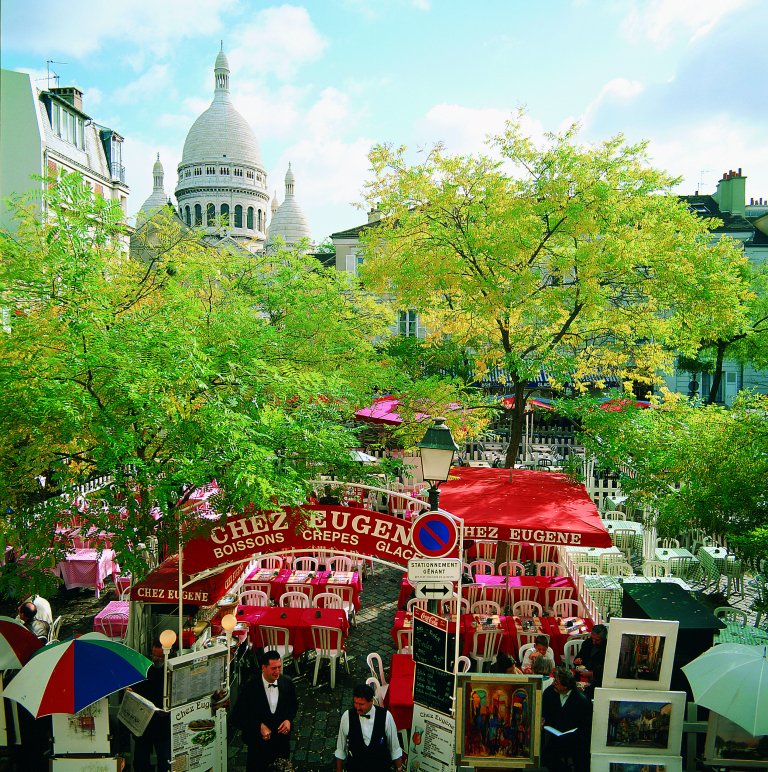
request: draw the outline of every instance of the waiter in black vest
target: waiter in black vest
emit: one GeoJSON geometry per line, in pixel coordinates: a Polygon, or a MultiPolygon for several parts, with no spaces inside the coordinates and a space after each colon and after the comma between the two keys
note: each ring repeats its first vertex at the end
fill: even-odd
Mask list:
{"type": "Polygon", "coordinates": [[[335,754],[336,762],[336,772],[341,772],[345,765],[348,772],[389,772],[394,764],[398,772],[402,771],[403,753],[399,743],[396,725],[390,712],[385,708],[373,705],[374,690],[366,684],[360,684],[353,688],[353,708],[342,714],[335,754]]]}
{"type": "Polygon", "coordinates": [[[297,701],[295,688],[291,679],[282,675],[282,659],[277,651],[267,651],[262,656],[261,673],[244,684],[232,712],[231,723],[242,732],[243,741],[248,748],[246,772],[263,772],[276,758],[290,758],[290,739],[293,722],[297,712],[297,701]]]}

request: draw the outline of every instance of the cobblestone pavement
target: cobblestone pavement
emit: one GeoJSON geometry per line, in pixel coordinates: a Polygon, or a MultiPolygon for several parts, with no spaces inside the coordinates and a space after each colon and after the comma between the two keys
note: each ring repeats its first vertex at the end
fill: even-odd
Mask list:
{"type": "MultiPolygon", "coordinates": [[[[311,686],[314,666],[311,662],[304,663],[301,676],[297,677],[291,665],[285,670],[295,681],[299,700],[299,711],[295,723],[292,756],[297,772],[330,772],[334,767],[333,756],[341,711],[351,706],[353,685],[365,681],[369,674],[365,658],[372,650],[380,653],[386,666],[395,649],[390,634],[398,596],[401,571],[376,565],[374,576],[365,579],[357,627],[352,628],[348,639],[349,675],[342,667],[337,669],[335,690],[330,689],[328,664],[321,669],[317,687],[311,686]]],[[[93,616],[110,600],[114,599],[114,588],[110,584],[98,600],[87,590],[62,591],[51,599],[54,615],[62,614],[61,639],[92,630],[93,616]]],[[[704,592],[699,585],[695,596],[710,607],[730,605],[750,612],[750,623],[754,623],[754,614],[751,610],[753,591],[747,578],[744,597],[734,596],[727,600],[721,592],[704,592]]],[[[247,752],[234,731],[229,738],[229,772],[244,772],[247,752]]],[[[1,602],[0,613],[15,616],[17,603],[1,602]]]]}

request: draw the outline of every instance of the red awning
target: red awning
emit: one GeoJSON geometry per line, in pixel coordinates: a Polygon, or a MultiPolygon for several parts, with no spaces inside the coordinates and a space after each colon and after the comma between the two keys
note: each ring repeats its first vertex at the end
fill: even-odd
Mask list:
{"type": "Polygon", "coordinates": [[[541,471],[525,470],[513,470],[511,483],[509,469],[461,467],[453,469],[451,474],[460,478],[443,483],[440,488],[440,508],[463,519],[465,539],[482,539],[577,546],[611,547],[612,541],[601,521],[596,507],[583,485],[573,483],[565,475],[541,471]]]}
{"type": "MultiPolygon", "coordinates": [[[[153,603],[178,603],[178,556],[173,556],[162,563],[146,577],[131,588],[130,596],[131,600],[153,603]]],[[[183,602],[193,605],[204,606],[212,605],[220,600],[237,581],[245,568],[245,563],[226,568],[213,575],[198,580],[183,589],[183,602]]],[[[183,580],[186,584],[190,577],[184,573],[183,580]]]]}

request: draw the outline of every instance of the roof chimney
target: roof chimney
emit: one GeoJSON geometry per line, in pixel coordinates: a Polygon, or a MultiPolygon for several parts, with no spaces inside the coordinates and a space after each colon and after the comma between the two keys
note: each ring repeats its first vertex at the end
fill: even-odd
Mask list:
{"type": "Polygon", "coordinates": [[[368,224],[372,223],[377,222],[381,220],[381,213],[378,209],[372,208],[368,213],[368,224]]]}
{"type": "Polygon", "coordinates": [[[740,167],[737,172],[730,170],[722,175],[722,179],[718,182],[717,189],[713,196],[719,207],[722,212],[745,216],[746,190],[746,177],[742,175],[742,170],[740,167]]]}
{"type": "Polygon", "coordinates": [[[79,111],[83,113],[83,92],[75,87],[55,87],[50,89],[51,93],[55,94],[79,111]]]}

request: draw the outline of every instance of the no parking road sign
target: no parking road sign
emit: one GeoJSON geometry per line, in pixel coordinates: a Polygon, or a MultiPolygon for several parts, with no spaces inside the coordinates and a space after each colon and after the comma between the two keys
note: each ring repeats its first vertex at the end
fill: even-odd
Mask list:
{"type": "Polygon", "coordinates": [[[455,550],[458,539],[458,528],[456,522],[447,515],[437,511],[429,511],[417,518],[412,525],[411,540],[414,547],[419,554],[428,558],[438,558],[445,557],[455,554],[455,550]]]}

